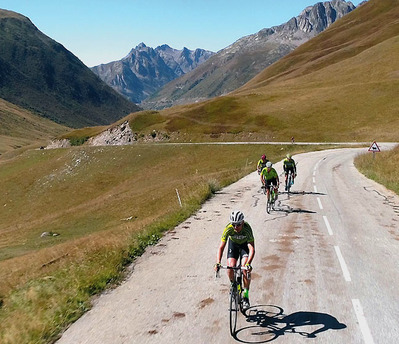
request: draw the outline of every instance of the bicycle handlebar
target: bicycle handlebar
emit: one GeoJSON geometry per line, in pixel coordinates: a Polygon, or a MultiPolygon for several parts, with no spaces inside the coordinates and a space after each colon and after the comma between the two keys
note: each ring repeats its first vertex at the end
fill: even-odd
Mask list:
{"type": "Polygon", "coordinates": [[[224,269],[239,270],[249,270],[249,268],[245,266],[235,266],[237,267],[223,266],[221,264],[220,268],[224,269]]]}
{"type": "Polygon", "coordinates": [[[250,279],[251,279],[251,271],[249,271],[250,269],[246,266],[239,266],[233,267],[220,265],[218,270],[216,272],[216,277],[219,278],[220,276],[220,269],[238,270],[246,270],[248,271],[248,275],[247,278],[250,279]]]}

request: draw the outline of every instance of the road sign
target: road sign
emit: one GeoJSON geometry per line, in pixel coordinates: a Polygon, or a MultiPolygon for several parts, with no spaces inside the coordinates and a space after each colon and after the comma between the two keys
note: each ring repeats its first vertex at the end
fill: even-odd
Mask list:
{"type": "Polygon", "coordinates": [[[377,141],[374,141],[369,148],[368,151],[375,152],[380,152],[380,149],[376,142],[377,141]]]}

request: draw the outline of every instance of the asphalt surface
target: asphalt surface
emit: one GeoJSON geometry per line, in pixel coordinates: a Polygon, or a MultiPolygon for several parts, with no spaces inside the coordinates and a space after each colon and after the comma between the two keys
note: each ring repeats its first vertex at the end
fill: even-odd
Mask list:
{"type": "MultiPolygon", "coordinates": [[[[265,212],[265,196],[261,193],[259,175],[255,172],[219,192],[203,206],[200,211],[170,232],[155,246],[150,248],[135,262],[131,276],[122,285],[98,298],[93,308],[67,330],[57,343],[62,344],[95,343],[108,344],[131,343],[348,343],[398,343],[399,333],[399,198],[393,193],[361,175],[353,165],[353,157],[367,149],[347,148],[308,153],[294,156],[299,173],[289,196],[280,185],[280,193],[276,208],[270,215],[265,212]],[[221,235],[231,211],[237,209],[242,210],[255,235],[256,256],[254,260],[250,295],[251,307],[245,316],[239,316],[236,336],[232,337],[229,332],[228,295],[229,284],[225,274],[216,280],[213,269],[221,235]]],[[[274,166],[280,174],[283,166],[280,161],[274,166]]]]}

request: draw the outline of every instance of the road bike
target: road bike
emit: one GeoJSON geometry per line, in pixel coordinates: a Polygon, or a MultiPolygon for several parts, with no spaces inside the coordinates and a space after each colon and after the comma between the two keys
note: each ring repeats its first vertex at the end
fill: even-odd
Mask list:
{"type": "MultiPolygon", "coordinates": [[[[225,266],[220,266],[221,269],[230,269],[234,271],[234,279],[232,283],[230,288],[229,299],[229,305],[230,327],[230,334],[234,337],[236,333],[236,326],[237,322],[238,312],[239,310],[245,317],[245,310],[243,307],[243,295],[242,297],[243,289],[243,271],[249,268],[241,266],[242,258],[241,260],[241,255],[235,267],[225,266]]],[[[216,277],[220,277],[219,271],[216,272],[216,277]]],[[[250,273],[248,270],[247,277],[250,280],[250,273]]]]}
{"type": "Polygon", "coordinates": [[[293,179],[292,172],[290,169],[288,172],[288,176],[287,178],[285,187],[287,192],[289,193],[290,191],[290,189],[293,184],[293,179]]]}
{"type": "Polygon", "coordinates": [[[270,211],[275,209],[276,193],[274,185],[269,185],[267,186],[262,186],[263,190],[264,188],[264,193],[267,195],[266,210],[269,215],[270,213],[270,211]],[[267,192],[266,188],[270,189],[268,195],[267,192]]]}

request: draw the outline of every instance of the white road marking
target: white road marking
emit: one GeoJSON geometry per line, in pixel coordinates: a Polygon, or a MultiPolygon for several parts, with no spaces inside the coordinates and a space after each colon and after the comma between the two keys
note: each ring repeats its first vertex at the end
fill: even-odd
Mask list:
{"type": "Polygon", "coordinates": [[[358,320],[361,331],[363,335],[364,341],[367,344],[374,344],[373,338],[371,334],[370,330],[363,312],[363,310],[359,300],[357,299],[352,299],[352,303],[358,320]]]}
{"type": "Polygon", "coordinates": [[[315,184],[314,187],[314,192],[317,193],[317,188],[315,184]]]}
{"type": "Polygon", "coordinates": [[[317,197],[317,199],[319,206],[320,209],[323,210],[323,207],[321,201],[319,197],[317,197]]]}
{"type": "Polygon", "coordinates": [[[333,235],[333,232],[328,220],[329,219],[325,216],[323,216],[323,219],[326,225],[329,235],[333,235]]]}
{"type": "Polygon", "coordinates": [[[313,182],[315,185],[316,181],[315,178],[313,176],[313,182]]]}
{"type": "Polygon", "coordinates": [[[347,282],[351,282],[351,278],[349,272],[349,271],[342,255],[339,247],[338,246],[334,246],[335,250],[339,260],[344,277],[347,282]]]}

